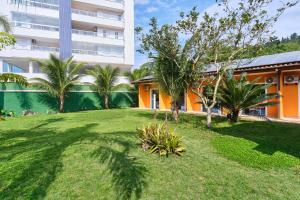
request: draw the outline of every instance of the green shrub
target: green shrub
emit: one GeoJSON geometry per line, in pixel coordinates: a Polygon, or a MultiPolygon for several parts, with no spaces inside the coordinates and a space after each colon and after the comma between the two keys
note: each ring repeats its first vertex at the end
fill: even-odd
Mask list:
{"type": "Polygon", "coordinates": [[[182,144],[182,138],[179,137],[175,135],[173,131],[172,131],[168,128],[167,123],[161,124],[154,123],[137,130],[139,139],[141,140],[141,145],[144,151],[149,151],[152,153],[157,153],[161,156],[168,156],[169,154],[173,154],[181,156],[185,149],[182,144]]]}

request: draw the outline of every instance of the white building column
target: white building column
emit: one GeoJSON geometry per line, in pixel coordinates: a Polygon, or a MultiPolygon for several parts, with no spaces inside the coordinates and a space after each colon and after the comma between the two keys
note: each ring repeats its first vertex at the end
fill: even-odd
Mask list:
{"type": "Polygon", "coordinates": [[[134,0],[128,0],[124,1],[124,19],[125,23],[124,36],[124,45],[125,43],[124,52],[124,60],[126,65],[134,65],[134,0]]]}
{"type": "Polygon", "coordinates": [[[33,62],[31,60],[29,63],[29,73],[33,73],[33,62]]]}
{"type": "Polygon", "coordinates": [[[0,61],[0,73],[3,73],[4,68],[3,64],[3,60],[1,58],[0,61]]]}

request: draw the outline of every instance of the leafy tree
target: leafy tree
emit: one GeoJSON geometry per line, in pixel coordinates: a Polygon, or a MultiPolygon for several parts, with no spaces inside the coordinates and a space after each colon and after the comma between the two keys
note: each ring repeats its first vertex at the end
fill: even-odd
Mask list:
{"type": "Polygon", "coordinates": [[[142,29],[140,27],[136,28],[137,33],[139,33],[139,37],[141,44],[140,52],[148,55],[153,61],[153,74],[155,79],[158,83],[161,90],[166,94],[170,96],[171,100],[171,109],[174,120],[178,122],[178,102],[180,97],[184,92],[186,88],[186,84],[184,84],[185,75],[185,71],[181,62],[184,61],[184,53],[188,47],[180,45],[179,30],[174,26],[166,24],[159,28],[158,26],[156,18],[152,18],[149,25],[151,27],[148,33],[142,33],[142,29]]]}
{"type": "Polygon", "coordinates": [[[222,14],[218,13],[211,14],[205,13],[201,19],[195,8],[188,14],[181,13],[181,18],[177,23],[178,28],[187,38],[185,43],[188,47],[182,56],[187,60],[179,66],[191,75],[187,76],[186,82],[192,90],[199,98],[207,111],[207,127],[211,127],[212,108],[217,104],[218,89],[226,71],[232,67],[238,67],[245,63],[241,62],[240,58],[247,54],[255,55],[266,43],[270,41],[272,34],[272,27],[285,10],[295,5],[298,2],[291,2],[283,3],[273,16],[265,10],[274,0],[254,0],[240,1],[237,7],[230,6],[230,0],[223,0],[219,3],[223,10],[222,14]],[[207,97],[203,92],[205,86],[213,83],[214,87],[212,94],[212,99],[207,97]],[[213,69],[213,73],[207,73],[207,68],[213,69]]]}
{"type": "Polygon", "coordinates": [[[72,57],[66,60],[62,60],[56,57],[55,55],[51,54],[49,60],[41,61],[36,60],[40,66],[41,71],[46,75],[46,79],[40,78],[31,78],[32,85],[37,87],[43,89],[47,90],[50,94],[58,98],[60,103],[59,112],[64,112],[64,106],[66,94],[71,90],[78,81],[80,77],[79,72],[82,67],[83,67],[83,63],[78,64],[74,62],[72,57]]]}
{"type": "Polygon", "coordinates": [[[237,78],[234,77],[232,73],[228,73],[226,77],[223,81],[219,89],[218,103],[224,108],[225,108],[229,111],[228,118],[231,122],[238,122],[239,113],[243,110],[256,108],[269,106],[277,104],[275,99],[279,95],[276,93],[269,93],[265,94],[266,89],[267,89],[271,86],[267,84],[258,84],[259,78],[252,81],[248,81],[246,74],[244,74],[237,78]]]}
{"type": "Polygon", "coordinates": [[[94,77],[95,81],[91,83],[96,89],[98,91],[100,95],[103,95],[104,99],[104,104],[106,109],[109,109],[109,98],[112,92],[112,91],[120,89],[120,87],[124,87],[124,85],[122,84],[117,84],[118,78],[120,74],[120,69],[118,68],[113,68],[109,65],[103,68],[102,67],[98,65],[93,68],[93,69],[88,71],[88,74],[94,77]]]}

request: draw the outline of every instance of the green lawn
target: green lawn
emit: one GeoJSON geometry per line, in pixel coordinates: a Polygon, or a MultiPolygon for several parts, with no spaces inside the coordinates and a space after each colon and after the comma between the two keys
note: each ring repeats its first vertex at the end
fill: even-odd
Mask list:
{"type": "MultiPolygon", "coordinates": [[[[209,131],[204,126],[204,118],[188,115],[182,115],[181,122],[177,125],[171,123],[171,127],[175,128],[177,134],[183,136],[183,142],[187,149],[183,157],[172,156],[168,158],[163,158],[144,152],[139,148],[135,129],[154,120],[153,114],[147,111],[127,110],[110,110],[28,117],[9,119],[0,123],[0,199],[129,199],[197,199],[300,199],[300,125],[294,125],[263,122],[242,122],[232,126],[221,119],[216,119],[213,130],[209,131]]],[[[157,117],[162,120],[165,116],[161,114],[157,117]]]]}

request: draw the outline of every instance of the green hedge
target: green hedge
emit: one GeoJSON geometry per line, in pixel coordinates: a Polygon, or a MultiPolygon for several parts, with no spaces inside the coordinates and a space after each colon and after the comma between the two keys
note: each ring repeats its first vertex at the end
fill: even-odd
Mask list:
{"type": "MultiPolygon", "coordinates": [[[[25,88],[17,84],[11,83],[1,83],[0,100],[0,108],[6,110],[15,112],[18,115],[22,114],[23,111],[27,110],[31,110],[34,112],[42,113],[53,112],[57,112],[59,106],[58,101],[47,93],[39,91],[33,88],[25,88]]],[[[104,105],[103,104],[103,98],[96,92],[92,92],[89,86],[83,85],[85,86],[76,86],[71,92],[67,94],[65,102],[65,112],[72,112],[85,110],[89,110],[102,109],[104,105]]],[[[110,105],[112,108],[116,108],[133,107],[137,105],[137,94],[133,92],[128,92],[113,92],[110,99],[110,105]]]]}

